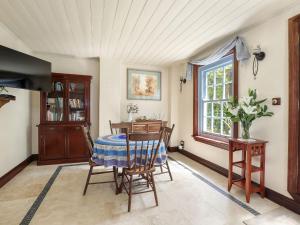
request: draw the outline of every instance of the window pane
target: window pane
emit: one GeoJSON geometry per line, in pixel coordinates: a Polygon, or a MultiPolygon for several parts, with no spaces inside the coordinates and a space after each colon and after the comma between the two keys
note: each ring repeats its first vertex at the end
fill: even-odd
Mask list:
{"type": "Polygon", "coordinates": [[[225,113],[224,108],[227,103],[227,101],[223,101],[225,102],[222,102],[223,108],[223,113],[222,117],[226,117],[225,113]]]}
{"type": "Polygon", "coordinates": [[[214,83],[214,71],[209,71],[205,74],[207,74],[207,84],[209,85],[213,85],[214,83]]]}
{"type": "Polygon", "coordinates": [[[211,116],[211,110],[212,112],[211,107],[212,103],[208,102],[210,103],[204,103],[204,107],[203,112],[204,115],[202,115],[206,117],[207,116],[211,116]]]}
{"type": "Polygon", "coordinates": [[[224,115],[224,105],[228,99],[232,97],[233,93],[233,74],[234,68],[233,59],[232,55],[225,57],[218,61],[210,65],[204,66],[200,68],[201,80],[200,78],[199,87],[201,88],[200,92],[199,101],[201,111],[199,111],[200,131],[207,133],[215,134],[216,136],[221,135],[228,137],[232,135],[232,131],[231,126],[230,119],[224,115]]]}
{"type": "Polygon", "coordinates": [[[225,68],[225,82],[231,82],[232,80],[232,64],[228,64],[230,65],[225,66],[224,70],[225,68]]]}
{"type": "Polygon", "coordinates": [[[230,84],[226,84],[225,87],[225,99],[230,99],[228,98],[232,97],[232,83],[228,83],[230,84]]]}
{"type": "Polygon", "coordinates": [[[216,99],[219,100],[223,99],[223,85],[218,85],[220,86],[216,86],[216,99]]]}
{"type": "Polygon", "coordinates": [[[221,113],[221,104],[219,103],[213,103],[213,115],[216,117],[220,117],[221,113]]]}
{"type": "Polygon", "coordinates": [[[226,119],[223,119],[223,134],[225,135],[229,135],[227,136],[231,135],[231,122],[228,118],[224,118],[226,119]]]}
{"type": "Polygon", "coordinates": [[[212,131],[211,124],[211,118],[209,117],[204,117],[203,120],[203,131],[206,132],[211,132],[212,131]]]}
{"type": "Polygon", "coordinates": [[[222,84],[223,82],[223,74],[224,76],[223,71],[223,67],[221,67],[217,69],[216,72],[216,84],[222,84]]]}
{"type": "Polygon", "coordinates": [[[212,100],[214,95],[214,88],[212,87],[208,87],[207,90],[207,98],[208,100],[212,100]]]}
{"type": "Polygon", "coordinates": [[[221,130],[221,119],[214,119],[213,122],[213,132],[219,134],[220,134],[221,130]]]}

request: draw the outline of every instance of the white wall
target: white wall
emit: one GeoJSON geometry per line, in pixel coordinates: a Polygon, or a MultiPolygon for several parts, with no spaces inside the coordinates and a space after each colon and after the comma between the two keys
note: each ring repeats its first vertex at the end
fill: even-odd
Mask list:
{"type": "MultiPolygon", "coordinates": [[[[270,118],[263,118],[256,121],[251,129],[251,135],[256,138],[264,139],[269,141],[266,152],[266,186],[284,195],[289,196],[287,189],[287,171],[288,149],[288,18],[300,13],[300,6],[288,10],[264,23],[238,34],[244,38],[252,50],[258,43],[266,53],[266,59],[259,64],[259,72],[256,80],[253,79],[252,72],[252,59],[246,62],[239,64],[239,96],[243,96],[247,94],[247,88],[253,88],[257,89],[259,98],[268,98],[270,102],[271,97],[282,97],[282,104],[279,106],[270,106],[270,110],[274,112],[274,116],[270,118]]],[[[170,95],[172,100],[172,110],[171,114],[179,128],[179,133],[173,143],[178,143],[181,139],[185,141],[186,150],[192,153],[224,167],[228,168],[228,152],[193,140],[192,136],[193,112],[193,85],[191,80],[184,85],[182,95],[178,91],[180,71],[183,65],[177,64],[169,67],[170,74],[172,78],[176,77],[177,82],[172,82],[170,95]]],[[[201,53],[203,55],[207,54],[201,53]]]]}
{"type": "MultiPolygon", "coordinates": [[[[16,100],[12,101],[0,108],[0,177],[9,171],[23,161],[29,156],[31,155],[31,128],[30,91],[26,90],[19,89],[7,88],[10,94],[16,96],[16,100]]],[[[8,29],[4,25],[0,23],[0,45],[2,45],[25,53],[30,54],[30,49],[21,41],[8,29]]]]}
{"type": "MultiPolygon", "coordinates": [[[[91,111],[91,135],[95,138],[99,136],[98,130],[99,112],[98,103],[99,105],[99,59],[91,58],[75,58],[71,57],[52,54],[37,54],[36,52],[35,56],[39,58],[43,59],[52,63],[52,72],[88,75],[92,76],[91,87],[91,99],[90,103],[91,111]]],[[[40,121],[40,92],[32,92],[32,154],[38,153],[38,130],[36,126],[40,121]]]]}
{"type": "MultiPolygon", "coordinates": [[[[180,132],[181,123],[186,119],[184,118],[191,115],[180,114],[183,102],[181,101],[181,97],[182,93],[180,91],[180,78],[183,74],[184,64],[175,64],[170,67],[168,72],[169,74],[169,118],[170,124],[175,124],[175,127],[172,134],[170,142],[170,146],[175,147],[173,146],[178,146],[181,139],[182,132],[180,132]]],[[[182,86],[185,90],[186,86],[186,85],[182,86]]]]}
{"type": "Polygon", "coordinates": [[[168,70],[165,68],[152,66],[138,65],[132,65],[123,64],[119,61],[111,59],[106,59],[100,58],[100,102],[99,109],[100,113],[99,130],[100,136],[110,133],[108,120],[112,120],[114,122],[127,121],[127,116],[126,107],[128,103],[138,104],[140,112],[133,117],[144,116],[150,117],[154,114],[162,116],[162,119],[168,120],[169,114],[169,106],[168,97],[169,99],[168,70]],[[162,97],[161,101],[137,100],[127,100],[127,68],[141,69],[159,71],[161,72],[161,77],[162,97]]]}
{"type": "Polygon", "coordinates": [[[110,133],[109,120],[113,121],[120,121],[120,112],[121,90],[121,82],[120,67],[121,65],[119,61],[108,59],[100,58],[100,94],[99,99],[100,97],[99,110],[99,132],[100,136],[102,136],[110,133]]]}

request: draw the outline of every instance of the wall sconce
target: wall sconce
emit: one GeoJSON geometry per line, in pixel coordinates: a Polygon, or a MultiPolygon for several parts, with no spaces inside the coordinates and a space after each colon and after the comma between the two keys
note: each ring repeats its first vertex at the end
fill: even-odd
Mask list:
{"type": "Polygon", "coordinates": [[[182,92],[182,88],[183,84],[187,83],[186,82],[186,78],[180,77],[180,92],[182,92]]]}
{"type": "Polygon", "coordinates": [[[256,79],[256,76],[258,72],[258,63],[259,65],[258,61],[262,61],[265,57],[265,52],[262,51],[259,45],[258,45],[256,49],[253,49],[253,53],[254,57],[253,62],[253,69],[252,67],[253,71],[254,79],[256,79]]]}

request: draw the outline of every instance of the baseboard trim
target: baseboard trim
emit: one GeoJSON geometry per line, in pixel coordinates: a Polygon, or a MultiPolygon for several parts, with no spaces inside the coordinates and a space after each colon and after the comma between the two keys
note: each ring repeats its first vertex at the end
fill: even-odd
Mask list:
{"type": "Polygon", "coordinates": [[[170,152],[177,152],[178,151],[178,147],[177,146],[171,147],[169,145],[168,150],[170,152]]]}
{"type": "Polygon", "coordinates": [[[30,156],[15,167],[1,177],[0,178],[0,188],[10,181],[12,179],[27,166],[32,162],[36,160],[37,160],[38,156],[37,154],[32,154],[30,156]]]}
{"type": "Polygon", "coordinates": [[[72,163],[87,162],[89,161],[89,157],[85,157],[85,158],[65,159],[60,159],[46,160],[42,160],[38,159],[37,161],[37,165],[39,166],[46,165],[61,164],[72,163]]]}
{"type": "MultiPolygon", "coordinates": [[[[265,190],[266,198],[267,198],[276,203],[298,214],[300,214],[300,204],[295,201],[294,200],[283,195],[271,189],[266,187],[265,190]]],[[[193,153],[189,152],[185,150],[180,150],[176,151],[195,161],[203,165],[220,174],[226,177],[228,177],[228,169],[227,169],[209,161],[193,154],[193,153]]],[[[234,174],[234,179],[236,179],[240,177],[240,175],[236,174],[234,174]]]]}

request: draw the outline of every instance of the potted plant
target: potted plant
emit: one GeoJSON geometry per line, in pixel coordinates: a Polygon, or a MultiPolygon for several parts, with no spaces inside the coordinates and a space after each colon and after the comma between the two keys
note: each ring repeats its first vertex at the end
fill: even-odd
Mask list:
{"type": "Polygon", "coordinates": [[[15,100],[16,99],[15,96],[11,95],[8,94],[8,92],[8,91],[4,86],[0,86],[0,108],[11,100],[15,100]],[[7,94],[3,94],[6,93],[7,93],[7,94]]]}
{"type": "Polygon", "coordinates": [[[15,96],[11,95],[8,94],[8,91],[4,86],[0,86],[0,97],[3,99],[11,100],[15,100],[15,96]],[[7,94],[4,94],[5,93],[7,94]]]}
{"type": "Polygon", "coordinates": [[[239,122],[241,123],[242,131],[242,138],[245,139],[250,139],[250,133],[249,131],[253,121],[261,117],[271,117],[273,114],[273,112],[268,111],[268,108],[266,104],[262,104],[268,99],[257,100],[257,96],[256,89],[253,90],[249,89],[248,92],[248,96],[244,97],[239,101],[235,98],[232,99],[226,104],[224,108],[224,112],[227,117],[229,117],[232,122],[239,122]]]}
{"type": "Polygon", "coordinates": [[[6,94],[2,94],[5,92],[8,93],[7,89],[3,86],[0,86],[0,96],[4,96],[6,94]]]}
{"type": "Polygon", "coordinates": [[[133,118],[132,119],[132,114],[137,113],[138,113],[139,110],[138,105],[134,104],[131,104],[131,103],[127,105],[128,121],[128,122],[132,122],[133,118]]]}

